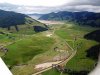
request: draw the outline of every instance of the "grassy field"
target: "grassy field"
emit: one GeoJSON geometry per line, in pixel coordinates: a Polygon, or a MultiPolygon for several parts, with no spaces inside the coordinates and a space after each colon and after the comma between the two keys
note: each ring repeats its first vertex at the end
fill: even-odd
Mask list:
{"type": "MultiPolygon", "coordinates": [[[[47,37],[46,35],[50,32],[46,31],[48,32],[42,32],[32,35],[24,35],[24,37],[20,38],[19,39],[20,34],[15,34],[15,33],[8,35],[11,36],[15,36],[16,39],[11,41],[11,39],[10,42],[14,42],[12,44],[5,46],[8,50],[9,51],[5,54],[7,55],[2,54],[2,52],[0,52],[0,54],[2,57],[4,61],[10,69],[14,75],[24,75],[33,74],[33,73],[38,71],[34,69],[35,67],[35,65],[43,63],[52,61],[52,59],[60,54],[60,52],[59,51],[55,51],[54,48],[57,47],[60,49],[58,50],[67,50],[71,51],[70,50],[66,45],[65,47],[65,43],[61,40],[55,36],[51,37],[47,37]]],[[[9,36],[3,35],[5,38],[9,38],[7,37],[9,36]]],[[[4,38],[1,39],[3,40],[0,40],[4,42],[5,40],[3,41],[4,38]]],[[[6,39],[8,40],[10,39],[8,39],[6,39]]],[[[8,42],[9,44],[9,41],[8,42]]]]}
{"type": "MultiPolygon", "coordinates": [[[[94,69],[95,66],[93,65],[95,65],[97,61],[94,60],[87,57],[86,57],[88,49],[89,49],[93,46],[98,44],[97,42],[89,40],[84,39],[84,35],[85,35],[97,29],[98,28],[84,27],[80,26],[76,26],[71,23],[71,24],[62,25],[62,28],[60,25],[60,28],[56,30],[55,29],[55,34],[56,34],[67,41],[71,47],[73,47],[74,50],[77,50],[77,52],[75,56],[67,63],[65,67],[67,67],[65,68],[72,70],[69,72],[61,74],[64,75],[81,75],[81,73],[82,71],[87,72],[93,71],[91,70],[94,69]],[[76,41],[74,42],[73,42],[75,39],[76,37],[76,41]]],[[[43,73],[43,75],[60,75],[60,72],[56,71],[58,70],[52,69],[48,71],[43,73]]]]}
{"type": "MultiPolygon", "coordinates": [[[[97,28],[88,27],[84,26],[77,26],[72,23],[70,23],[59,25],[61,24],[51,25],[49,26],[50,30],[48,31],[38,33],[34,32],[33,28],[31,28],[35,25],[39,24],[37,21],[36,23],[30,24],[26,26],[24,25],[19,26],[19,29],[22,29],[18,32],[17,33],[14,28],[13,26],[10,32],[9,32],[5,29],[0,29],[0,31],[6,33],[4,34],[0,34],[0,45],[5,45],[5,49],[6,47],[8,50],[8,51],[4,56],[4,53],[0,51],[0,57],[1,55],[3,59],[14,75],[29,75],[34,73],[38,71],[34,69],[35,65],[51,61],[55,56],[61,55],[59,51],[55,51],[54,48],[58,48],[58,50],[68,50],[70,55],[71,51],[70,48],[66,46],[65,42],[68,42],[71,47],[73,47],[74,50],[77,50],[75,57],[74,57],[67,63],[65,67],[71,70],[70,72],[64,73],[62,75],[74,75],[71,73],[79,73],[82,71],[87,71],[85,72],[91,71],[94,67],[94,66],[97,61],[94,60],[87,57],[86,57],[88,49],[89,49],[93,46],[98,44],[97,42],[89,40],[84,39],[84,35],[85,35],[97,29],[97,28]],[[52,37],[47,37],[47,35],[52,33],[52,35],[54,31],[54,35],[50,36],[52,37]],[[14,31],[14,32],[15,33],[10,33],[12,31],[14,31]],[[13,44],[8,44],[11,43],[13,44]]],[[[61,73],[54,69],[52,69],[48,71],[43,73],[43,75],[60,75],[60,74],[61,73]]]]}
{"type": "Polygon", "coordinates": [[[12,44],[5,47],[9,50],[6,55],[2,56],[2,57],[4,61],[8,66],[9,68],[13,68],[11,70],[14,75],[27,75],[34,72],[34,65],[40,63],[45,62],[43,61],[47,59],[50,58],[51,58],[57,54],[58,54],[57,52],[51,53],[50,53],[51,51],[51,49],[55,42],[56,41],[52,38],[47,37],[40,35],[40,33],[38,34],[33,35],[35,36],[29,36],[12,44]],[[48,55],[49,53],[51,56],[48,55]],[[45,57],[47,56],[47,58],[45,57]],[[17,67],[18,66],[20,67],[17,67]]]}
{"type": "MultiPolygon", "coordinates": [[[[38,26],[45,27],[45,25],[44,24],[39,22],[35,20],[34,20],[30,25],[27,21],[26,24],[22,25],[17,25],[19,31],[16,31],[16,30],[15,26],[11,26],[9,31],[8,28],[0,28],[0,46],[5,46],[9,44],[10,43],[12,43],[19,40],[27,37],[28,36],[32,36],[33,34],[37,34],[36,33],[33,26],[38,26]]],[[[0,56],[3,56],[4,54],[4,53],[0,51],[0,56]]],[[[29,19],[31,18],[26,18],[29,19]]]]}
{"type": "Polygon", "coordinates": [[[11,65],[15,65],[24,63],[31,59],[36,55],[44,52],[48,50],[46,49],[49,48],[53,45],[54,41],[53,39],[44,37],[42,36],[33,36],[35,37],[31,37],[26,39],[27,38],[20,40],[22,41],[19,41],[14,44],[7,46],[7,47],[9,51],[8,52],[3,58],[6,64],[11,65]]]}

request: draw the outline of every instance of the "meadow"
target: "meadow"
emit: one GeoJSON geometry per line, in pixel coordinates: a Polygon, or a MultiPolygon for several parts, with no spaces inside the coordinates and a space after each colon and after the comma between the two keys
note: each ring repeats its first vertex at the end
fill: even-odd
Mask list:
{"type": "MultiPolygon", "coordinates": [[[[81,74],[81,72],[90,72],[96,66],[94,66],[97,62],[97,60],[93,60],[93,59],[87,57],[87,51],[93,46],[98,44],[96,41],[88,40],[84,38],[85,35],[93,31],[99,29],[97,28],[91,28],[93,27],[75,25],[74,23],[70,23],[58,24],[49,25],[49,30],[42,32],[37,33],[37,32],[34,31],[33,26],[34,25],[38,23],[36,22],[37,23],[33,23],[33,25],[29,24],[29,25],[26,26],[24,25],[19,26],[20,31],[18,32],[16,32],[13,26],[9,32],[8,33],[7,29],[0,29],[0,32],[3,32],[3,34],[0,34],[0,45],[2,45],[9,50],[8,51],[5,55],[5,53],[0,51],[0,57],[1,55],[4,61],[7,65],[11,71],[14,75],[28,75],[32,74],[36,72],[38,72],[38,70],[35,70],[35,65],[43,63],[52,61],[53,59],[54,58],[60,55],[61,55],[60,50],[64,50],[69,52],[69,56],[72,52],[71,50],[67,45],[66,47],[66,42],[75,50],[77,51],[76,55],[67,63],[66,62],[65,68],[70,70],[70,72],[63,73],[62,75],[73,75],[73,73],[76,74],[81,74]],[[59,49],[57,50],[59,51],[55,51],[55,48],[59,49]],[[49,36],[47,36],[51,34],[53,35],[49,36]]],[[[45,72],[41,74],[45,75],[58,75],[62,74],[55,69],[52,69],[45,72]]]]}
{"type": "MultiPolygon", "coordinates": [[[[97,63],[97,60],[94,60],[88,57],[87,56],[87,52],[92,46],[97,45],[99,44],[95,41],[85,39],[84,36],[89,33],[93,31],[98,30],[98,28],[94,28],[85,26],[81,26],[75,25],[72,23],[67,23],[69,24],[61,25],[56,31],[55,29],[55,34],[56,34],[63,39],[67,41],[65,42],[69,42],[67,43],[75,50],[77,50],[77,52],[75,56],[67,63],[66,64],[65,69],[68,69],[69,71],[65,73],[62,73],[62,74],[58,71],[56,69],[52,69],[41,74],[46,75],[81,75],[83,73],[87,73],[91,71],[95,68],[95,64],[97,63]]],[[[54,27],[56,27],[55,25],[54,27]]]]}
{"type": "Polygon", "coordinates": [[[38,70],[35,70],[35,65],[47,62],[52,62],[56,57],[57,59],[60,54],[61,56],[61,52],[53,50],[55,49],[55,47],[59,48],[59,50],[66,50],[70,51],[70,49],[66,46],[64,42],[56,36],[55,35],[50,37],[46,36],[50,33],[53,33],[49,31],[45,31],[43,32],[36,33],[30,34],[24,34],[20,32],[17,32],[11,33],[7,35],[7,33],[0,35],[2,36],[0,40],[3,43],[0,43],[0,44],[4,45],[4,47],[8,49],[8,52],[6,54],[2,52],[0,52],[0,54],[2,57],[2,58],[11,71],[14,75],[25,75],[32,74],[36,72],[38,72],[38,70]],[[12,38],[13,36],[15,38],[12,38]],[[9,38],[10,36],[11,38],[9,38]]]}

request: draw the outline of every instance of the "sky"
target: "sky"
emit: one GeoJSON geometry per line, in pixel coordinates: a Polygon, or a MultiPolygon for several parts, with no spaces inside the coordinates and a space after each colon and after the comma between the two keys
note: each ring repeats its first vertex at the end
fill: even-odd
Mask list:
{"type": "Polygon", "coordinates": [[[55,6],[62,5],[62,4],[70,2],[72,0],[0,0],[1,3],[9,3],[17,5],[21,5],[30,6],[55,6]]]}
{"type": "Polygon", "coordinates": [[[22,13],[27,14],[37,13],[41,13],[41,14],[53,12],[64,11],[85,11],[96,12],[100,12],[100,0],[0,0],[0,9],[9,11],[13,11],[22,13]]]}

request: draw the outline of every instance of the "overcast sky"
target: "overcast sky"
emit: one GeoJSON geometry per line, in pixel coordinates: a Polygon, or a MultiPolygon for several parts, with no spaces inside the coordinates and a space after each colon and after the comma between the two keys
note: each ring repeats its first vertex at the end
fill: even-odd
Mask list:
{"type": "Polygon", "coordinates": [[[0,0],[0,9],[6,10],[9,11],[13,11],[27,14],[34,13],[47,13],[51,12],[64,11],[89,11],[96,12],[100,12],[100,0],[0,0]]]}

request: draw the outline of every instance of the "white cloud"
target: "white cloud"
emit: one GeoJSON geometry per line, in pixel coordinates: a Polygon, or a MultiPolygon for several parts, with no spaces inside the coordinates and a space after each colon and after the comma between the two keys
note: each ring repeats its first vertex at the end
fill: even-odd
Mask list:
{"type": "Polygon", "coordinates": [[[70,6],[65,5],[59,8],[63,10],[61,11],[83,11],[96,12],[100,12],[100,6],[87,5],[82,5],[70,6]]]}
{"type": "Polygon", "coordinates": [[[0,0],[0,3],[9,3],[19,5],[24,5],[27,6],[25,5],[32,6],[57,6],[62,5],[71,1],[72,0],[0,0]]]}
{"type": "Polygon", "coordinates": [[[89,5],[100,6],[100,0],[72,0],[71,2],[66,5],[68,5],[72,6],[81,5],[89,5]]]}
{"type": "Polygon", "coordinates": [[[0,0],[1,4],[0,2],[0,9],[9,11],[13,11],[27,14],[32,13],[47,13],[51,12],[64,11],[87,11],[96,12],[100,12],[100,7],[99,3],[100,5],[100,0],[95,0],[95,1],[93,0],[0,0]],[[39,1],[39,3],[37,2],[39,1]],[[24,1],[26,2],[23,2],[24,1]],[[5,2],[7,3],[4,3],[5,2]],[[10,4],[11,3],[13,4],[10,4]],[[62,4],[64,5],[61,5],[62,4]],[[57,6],[58,5],[60,6],[57,6]]]}

